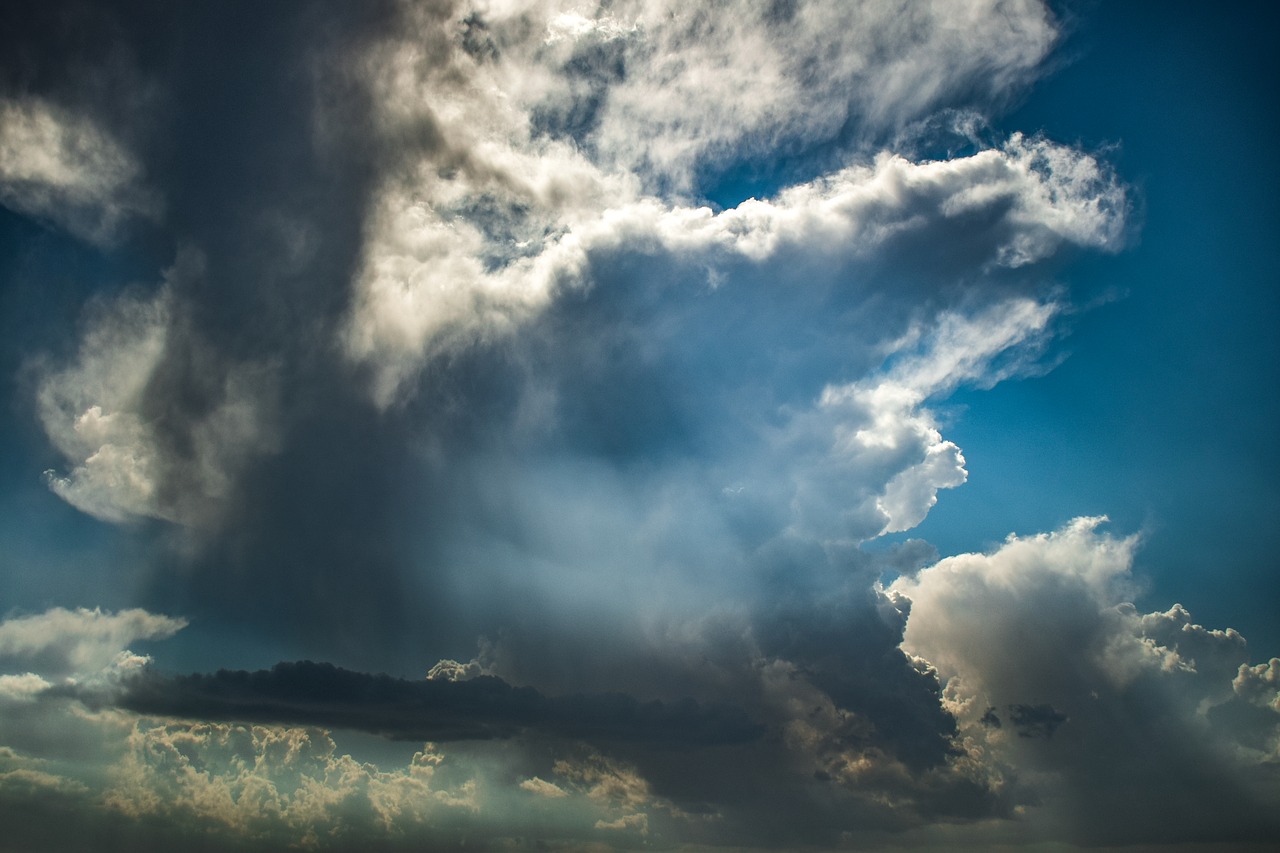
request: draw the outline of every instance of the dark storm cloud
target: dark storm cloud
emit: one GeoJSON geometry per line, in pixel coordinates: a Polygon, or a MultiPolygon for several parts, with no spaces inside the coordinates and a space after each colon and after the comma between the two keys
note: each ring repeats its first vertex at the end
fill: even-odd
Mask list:
{"type": "Polygon", "coordinates": [[[1058,727],[1067,722],[1069,717],[1046,704],[1033,706],[1017,704],[1008,707],[1010,721],[1021,737],[1050,739],[1058,727]]]}
{"type": "Polygon", "coordinates": [[[280,663],[268,671],[231,671],[166,678],[150,674],[130,680],[117,705],[139,713],[198,719],[309,725],[360,730],[394,739],[440,741],[513,737],[518,734],[546,734],[597,742],[626,741],[647,743],[656,747],[683,747],[739,743],[760,738],[763,728],[738,709],[725,705],[705,707],[692,700],[678,702],[640,701],[623,694],[588,694],[548,697],[531,687],[514,687],[490,675],[462,681],[423,680],[413,681],[349,671],[325,663],[280,663]]]}
{"type": "MultiPolygon", "coordinates": [[[[370,95],[357,67],[372,43],[405,24],[398,3],[260,6],[253,3],[11,5],[6,7],[4,86],[9,97],[39,98],[88,117],[118,140],[141,171],[137,180],[159,199],[162,216],[128,223],[133,239],[122,249],[168,271],[149,330],[161,346],[151,366],[115,362],[115,374],[146,379],[135,400],[119,400],[145,428],[142,438],[113,437],[145,462],[146,490],[116,500],[93,484],[112,482],[111,470],[63,492],[92,514],[112,520],[154,516],[190,525],[197,547],[154,529],[153,580],[143,600],[156,609],[190,612],[214,628],[245,624],[332,656],[357,656],[408,634],[406,564],[404,424],[382,419],[367,399],[362,376],[333,344],[359,260],[368,196],[380,172],[404,156],[430,154],[439,143],[429,126],[394,141],[371,136],[370,95]],[[348,632],[330,630],[335,623],[359,626],[348,632]]],[[[103,337],[138,341],[137,323],[107,309],[103,337]]],[[[71,377],[59,414],[103,391],[71,377]]],[[[139,306],[161,282],[158,278],[139,284],[139,306]]],[[[85,354],[111,362],[112,349],[85,354]]]]}
{"type": "Polygon", "coordinates": [[[840,708],[849,710],[874,727],[853,736],[853,741],[863,746],[874,744],[916,771],[941,765],[953,749],[950,741],[955,734],[955,721],[940,705],[940,684],[933,673],[915,668],[900,648],[903,622],[884,598],[874,591],[858,591],[843,601],[831,595],[818,600],[790,596],[762,618],[757,630],[763,652],[792,662],[840,708]]]}

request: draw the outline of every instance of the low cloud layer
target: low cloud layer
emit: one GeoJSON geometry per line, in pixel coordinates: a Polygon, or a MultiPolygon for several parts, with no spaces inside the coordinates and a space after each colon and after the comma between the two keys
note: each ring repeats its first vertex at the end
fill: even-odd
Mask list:
{"type": "Polygon", "coordinates": [[[762,730],[737,708],[703,709],[691,701],[677,704],[643,703],[623,694],[583,695],[549,698],[530,687],[514,688],[496,677],[483,675],[461,680],[430,679],[416,682],[351,672],[330,665],[300,662],[253,673],[221,671],[208,677],[198,675],[168,679],[141,677],[132,681],[117,702],[118,706],[145,714],[203,719],[315,725],[360,730],[399,740],[438,741],[511,737],[526,730],[593,740],[635,740],[683,746],[740,742],[758,738],[762,730]]]}
{"type": "Polygon", "coordinates": [[[36,670],[0,678],[5,709],[2,786],[9,803],[37,793],[104,825],[163,815],[170,841],[210,829],[229,843],[296,844],[339,850],[358,841],[449,846],[467,837],[524,838],[533,820],[546,838],[617,843],[876,844],[890,833],[953,845],[976,844],[982,837],[1108,845],[1203,837],[1248,844],[1271,836],[1280,698],[1270,664],[1250,665],[1239,633],[1202,627],[1180,606],[1143,615],[1125,601],[1136,540],[1099,533],[1100,519],[1079,519],[1056,533],[1010,540],[987,554],[953,556],[904,575],[884,592],[817,602],[797,591],[746,626],[707,625],[681,644],[687,652],[720,648],[718,659],[666,667],[718,701],[643,701],[617,693],[550,695],[481,673],[516,663],[499,655],[485,664],[442,663],[423,681],[362,674],[323,664],[281,664],[268,671],[168,677],[118,647],[132,639],[160,639],[181,629],[181,621],[144,613],[51,612],[0,623],[7,656],[36,670]],[[356,761],[339,746],[354,731],[429,743],[400,768],[384,759],[356,761]],[[93,643],[94,653],[46,655],[49,630],[66,622],[93,643]],[[1192,808],[1214,792],[1213,809],[1192,808]]]}

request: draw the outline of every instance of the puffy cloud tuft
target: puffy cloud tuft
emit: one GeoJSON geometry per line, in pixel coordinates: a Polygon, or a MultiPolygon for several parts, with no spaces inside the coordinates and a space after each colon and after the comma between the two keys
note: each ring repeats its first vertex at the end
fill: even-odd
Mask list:
{"type": "Polygon", "coordinates": [[[1099,530],[1104,518],[1078,518],[1054,533],[1010,538],[992,553],[956,555],[894,582],[889,592],[911,602],[902,647],[936,666],[962,737],[1016,799],[1040,804],[1027,813],[1045,828],[1073,813],[1090,816],[1067,833],[1073,841],[1114,843],[1129,838],[1185,838],[1191,833],[1241,839],[1276,828],[1264,804],[1280,785],[1269,757],[1280,719],[1247,703],[1271,698],[1260,686],[1271,666],[1248,667],[1245,643],[1237,631],[1204,629],[1179,604],[1163,612],[1141,614],[1126,599],[1136,591],[1130,572],[1137,536],[1118,538],[1099,530]]]}

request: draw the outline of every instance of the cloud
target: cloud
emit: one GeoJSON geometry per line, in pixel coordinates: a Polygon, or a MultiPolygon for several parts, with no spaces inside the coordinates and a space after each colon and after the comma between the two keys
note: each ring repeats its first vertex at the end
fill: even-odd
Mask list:
{"type": "Polygon", "coordinates": [[[154,192],[144,186],[141,167],[134,156],[91,118],[37,97],[0,99],[0,203],[20,213],[57,224],[81,238],[103,245],[114,241],[122,225],[132,217],[155,217],[161,208],[154,192]]]}
{"type": "Polygon", "coordinates": [[[3,100],[6,205],[98,241],[153,213],[157,234],[133,247],[159,283],[91,300],[71,358],[37,361],[35,411],[61,464],[48,483],[70,506],[124,528],[146,566],[137,594],[147,610],[54,612],[0,623],[4,803],[48,825],[50,850],[70,838],[142,838],[158,847],[446,848],[450,845],[842,847],[931,836],[1095,843],[1265,836],[1279,745],[1275,664],[1251,665],[1240,634],[1197,626],[1183,607],[1140,614],[1130,568],[1137,539],[1103,535],[1097,518],[940,562],[928,543],[882,541],[914,528],[969,472],[937,409],[954,392],[1041,373],[1056,363],[1052,345],[1072,302],[1055,273],[1076,248],[1112,252],[1124,245],[1131,193],[1100,156],[1032,134],[995,135],[984,124],[1035,78],[1059,29],[1039,2],[604,4],[498,2],[258,9],[251,25],[223,10],[115,10],[113,38],[142,59],[135,81],[146,113],[86,108],[83,84],[63,81],[3,100]],[[127,644],[171,635],[186,623],[158,611],[190,614],[204,655],[325,657],[334,661],[179,677],[154,671],[127,644]],[[386,758],[404,739],[434,741],[410,757],[386,758]]]}
{"type": "Polygon", "coordinates": [[[262,364],[235,364],[219,377],[216,366],[202,377],[210,387],[189,386],[185,392],[193,397],[207,391],[200,414],[187,424],[156,404],[156,386],[162,384],[176,350],[182,349],[187,358],[201,359],[201,343],[193,337],[171,284],[178,278],[201,275],[200,259],[188,252],[167,274],[168,283],[150,297],[127,294],[95,307],[74,364],[58,368],[44,362],[37,396],[40,419],[51,442],[73,466],[66,475],[46,472],[51,490],[84,512],[107,521],[122,522],[148,517],[195,524],[209,517],[229,491],[234,477],[247,460],[274,447],[269,412],[275,390],[271,368],[262,364]]]}
{"type": "Polygon", "coordinates": [[[87,783],[48,770],[49,764],[13,753],[0,754],[0,797],[6,805],[30,806],[13,814],[5,836],[29,850],[63,850],[84,832],[101,832],[109,846],[123,833],[132,849],[165,849],[199,843],[214,849],[359,850],[374,844],[391,850],[488,848],[502,849],[525,842],[533,832],[548,843],[580,848],[593,844],[629,844],[658,832],[697,820],[654,793],[633,766],[593,751],[570,748],[542,770],[561,784],[530,778],[541,786],[511,784],[534,763],[524,755],[482,750],[469,752],[425,743],[404,760],[360,761],[342,749],[335,737],[319,729],[139,718],[112,714],[67,716],[65,725],[100,737],[101,752],[73,768],[87,783]],[[64,818],[49,824],[50,813],[64,818]]]}
{"type": "Polygon", "coordinates": [[[555,784],[539,778],[535,776],[520,783],[519,787],[524,790],[541,797],[556,798],[560,798],[568,796],[567,792],[555,784]]]}
{"type": "Polygon", "coordinates": [[[1266,805],[1280,783],[1260,746],[1270,742],[1280,719],[1252,715],[1233,691],[1233,683],[1251,678],[1244,639],[1234,630],[1212,630],[1193,623],[1184,607],[1142,615],[1126,599],[1136,591],[1130,571],[1138,537],[1117,538],[1098,530],[1105,518],[1080,518],[1052,533],[1010,538],[992,553],[954,556],[894,582],[889,591],[909,613],[902,647],[937,667],[948,709],[956,716],[963,743],[1028,807],[1028,818],[1043,831],[1061,832],[1077,843],[1128,843],[1139,840],[1205,837],[1244,841],[1274,833],[1277,827],[1266,805]]]}
{"type": "Polygon", "coordinates": [[[25,703],[34,701],[37,696],[52,686],[49,682],[42,677],[33,673],[29,672],[21,675],[6,674],[0,676],[0,701],[9,702],[25,703]]]}
{"type": "Polygon", "coordinates": [[[65,456],[79,463],[70,476],[61,477],[49,472],[50,487],[65,500],[92,515],[119,522],[133,515],[153,514],[159,473],[147,430],[137,410],[144,388],[163,352],[169,310],[164,294],[149,302],[122,300],[87,333],[81,348],[81,364],[48,377],[38,392],[41,417],[50,440],[65,456]]]}
{"type": "Polygon", "coordinates": [[[1029,80],[1056,37],[1054,22],[1041,5],[1029,3],[1006,4],[997,11],[991,3],[917,4],[906,14],[886,3],[835,7],[811,3],[772,4],[733,3],[713,8],[654,1],[579,7],[573,14],[517,15],[496,5],[483,18],[497,46],[497,61],[532,65],[537,71],[515,96],[530,105],[540,130],[575,138],[611,168],[640,173],[649,185],[691,190],[696,177],[836,141],[849,145],[873,140],[937,109],[951,105],[996,101],[1029,80]]]}
{"type": "Polygon", "coordinates": [[[483,666],[477,659],[463,663],[449,659],[444,659],[433,665],[428,671],[426,676],[427,680],[441,680],[453,682],[464,681],[486,674],[483,666]]]}
{"type": "Polygon", "coordinates": [[[1010,720],[1020,736],[1035,738],[1051,738],[1055,730],[1069,719],[1066,715],[1056,711],[1049,705],[1038,705],[1032,706],[1018,704],[1009,706],[1010,720]]]}
{"type": "Polygon", "coordinates": [[[796,428],[802,435],[819,430],[830,435],[830,448],[810,471],[790,461],[797,484],[792,504],[796,530],[821,540],[847,538],[860,541],[916,527],[935,504],[937,490],[963,485],[967,475],[959,446],[944,439],[924,402],[965,382],[992,382],[1014,373],[1028,358],[1010,354],[1033,352],[1058,306],[1026,300],[1016,300],[994,306],[973,317],[950,312],[938,318],[914,352],[904,347],[888,370],[847,385],[825,387],[814,411],[797,418],[796,428]],[[1004,355],[1007,365],[996,369],[993,362],[1004,355]]]}
{"type": "Polygon", "coordinates": [[[1280,712],[1280,659],[1272,658],[1268,662],[1252,666],[1242,664],[1231,685],[1237,694],[1251,702],[1280,712]]]}
{"type": "Polygon", "coordinates": [[[159,850],[199,843],[217,849],[357,849],[371,841],[411,847],[456,845],[479,807],[477,780],[428,743],[401,765],[384,768],[354,760],[322,730],[183,722],[130,717],[57,713],[55,723],[80,737],[96,736],[103,742],[97,753],[66,767],[17,755],[0,756],[0,796],[11,819],[6,825],[5,849],[72,850],[89,833],[100,833],[111,850],[123,833],[132,849],[159,850]]]}
{"type": "MultiPolygon", "coordinates": [[[[162,228],[171,269],[149,292],[104,301],[88,316],[77,356],[41,368],[37,406],[47,437],[66,462],[49,475],[52,488],[75,507],[114,524],[158,517],[188,528],[179,534],[133,524],[129,534],[147,542],[147,606],[187,613],[214,630],[254,629],[358,669],[409,670],[411,647],[450,659],[497,632],[527,597],[581,621],[593,605],[618,617],[620,647],[641,636],[660,601],[688,616],[719,594],[730,608],[753,608],[767,560],[756,549],[790,538],[839,547],[909,528],[965,476],[962,453],[926,407],[962,383],[981,387],[1030,370],[1064,302],[1046,286],[1054,259],[1070,246],[1115,250],[1123,240],[1127,191],[1099,157],[1031,135],[986,140],[945,161],[920,141],[916,121],[961,112],[975,125],[1030,79],[1056,37],[1054,20],[1041,4],[921,6],[909,27],[883,7],[740,9],[732,16],[629,3],[611,8],[423,3],[304,14],[275,9],[249,30],[172,11],[164,20],[192,49],[172,53],[145,16],[117,9],[112,30],[133,56],[142,113],[129,146],[167,201],[162,228]],[[791,162],[759,196],[724,209],[698,188],[786,149],[791,162]],[[227,49],[252,58],[231,75],[207,75],[227,49]],[[669,97],[699,81],[734,98],[669,97]],[[644,163],[623,141],[661,137],[644,163]],[[235,121],[184,104],[238,104],[235,121]],[[689,46],[683,68],[656,51],[677,43],[689,46]],[[740,107],[713,135],[698,125],[740,107]],[[761,73],[778,89],[740,86],[761,73]],[[649,114],[642,93],[667,91],[649,114]],[[628,616],[618,589],[646,611],[628,616]],[[735,593],[734,566],[754,576],[735,593]],[[938,375],[907,375],[911,359],[938,375]]],[[[41,96],[77,104],[77,76],[41,96]]]]}
{"type": "Polygon", "coordinates": [[[414,682],[347,671],[327,664],[301,663],[275,665],[270,671],[231,672],[168,678],[148,674],[131,682],[119,704],[139,713],[209,719],[316,725],[361,730],[401,740],[440,740],[509,737],[527,729],[585,739],[636,740],[693,745],[738,742],[759,737],[760,728],[735,707],[702,707],[690,699],[681,703],[642,702],[621,693],[548,697],[529,687],[514,687],[491,675],[463,680],[432,679],[414,682]]]}
{"type": "Polygon", "coordinates": [[[130,643],[140,640],[157,640],[171,637],[187,625],[187,620],[152,613],[136,608],[113,613],[81,608],[70,610],[58,607],[36,615],[9,617],[0,623],[0,666],[29,669],[27,675],[3,676],[11,688],[28,687],[45,678],[56,678],[78,673],[91,674],[111,666],[130,643]]]}
{"type": "Polygon", "coordinates": [[[352,358],[376,366],[374,396],[383,407],[408,392],[424,364],[442,355],[503,340],[573,289],[594,286],[594,271],[621,248],[669,254],[704,277],[723,278],[735,259],[780,267],[806,252],[835,263],[870,254],[894,236],[962,226],[975,262],[1015,268],[1044,258],[1063,242],[1108,247],[1118,246],[1126,205],[1123,191],[1096,160],[1075,150],[1015,134],[1004,146],[949,161],[912,163],[883,149],[884,132],[944,106],[985,101],[1031,74],[1056,36],[1053,23],[1042,5],[975,3],[958,11],[953,4],[914,8],[912,27],[904,31],[898,10],[867,3],[839,11],[815,3],[684,12],[653,2],[565,12],[548,5],[495,4],[469,11],[424,5],[404,9],[403,34],[371,42],[349,62],[376,104],[372,132],[385,154],[373,192],[345,345],[352,358]],[[723,170],[793,145],[820,145],[849,132],[868,139],[805,173],[778,181],[786,189],[773,201],[750,200],[716,215],[680,191],[708,162],[723,170]],[[993,238],[992,257],[979,256],[993,238]]]}
{"type": "Polygon", "coordinates": [[[336,752],[335,742],[323,732],[305,729],[226,725],[137,722],[130,736],[128,753],[112,769],[114,783],[103,799],[106,807],[134,819],[158,815],[196,832],[211,830],[230,839],[289,844],[307,849],[359,843],[362,838],[403,836],[407,829],[429,837],[431,824],[442,819],[447,827],[450,814],[475,811],[475,782],[464,782],[453,791],[433,783],[443,757],[430,745],[416,753],[404,769],[384,772],[336,752]]]}
{"type": "MultiPolygon", "coordinates": [[[[1091,157],[1046,141],[1014,135],[1004,147],[945,162],[912,162],[882,152],[872,165],[853,165],[812,182],[792,186],[770,201],[749,200],[726,211],[673,205],[649,196],[610,206],[548,205],[527,191],[511,200],[532,230],[517,258],[488,259],[511,238],[503,231],[488,237],[470,212],[429,202],[440,191],[430,183],[386,195],[387,214],[375,220],[347,340],[352,357],[375,362],[381,376],[374,395],[385,406],[423,364],[441,353],[507,337],[567,292],[599,285],[594,273],[632,252],[674,267],[679,278],[717,279],[719,269],[776,279],[798,262],[825,265],[839,271],[882,253],[910,255],[918,240],[945,256],[938,237],[953,232],[956,249],[969,255],[955,270],[1024,266],[1046,258],[1064,243],[1113,249],[1120,245],[1126,205],[1124,189],[1091,157]]],[[[830,271],[811,283],[821,287],[829,282],[830,271]]]]}

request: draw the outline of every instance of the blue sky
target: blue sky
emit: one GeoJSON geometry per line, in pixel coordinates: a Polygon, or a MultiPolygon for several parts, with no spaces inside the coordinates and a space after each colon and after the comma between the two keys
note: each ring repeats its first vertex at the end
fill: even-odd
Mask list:
{"type": "Polygon", "coordinates": [[[1012,2],[614,3],[389,2],[365,5],[18,4],[0,25],[0,816],[0,850],[75,849],[91,837],[113,849],[436,849],[544,844],[570,849],[982,849],[1026,847],[1265,849],[1279,834],[1280,681],[1276,514],[1277,260],[1273,15],[1238,6],[1012,2]]]}
{"type": "Polygon", "coordinates": [[[1209,624],[1236,624],[1259,649],[1274,649],[1279,640],[1273,606],[1280,596],[1274,569],[1277,456],[1270,426],[1277,421],[1276,396],[1260,391],[1277,385],[1277,266],[1271,243],[1277,225],[1276,169],[1266,151],[1277,124],[1266,82],[1276,78],[1276,59],[1266,45],[1267,11],[1245,4],[1210,11],[1196,4],[1169,5],[1155,16],[1133,4],[1083,5],[1058,67],[1002,122],[1010,127],[1038,127],[1052,138],[1111,148],[1109,157],[1141,194],[1133,244],[1117,256],[1082,260],[1062,276],[1074,289],[1109,302],[1076,318],[1064,348],[1071,356],[1054,371],[1031,382],[1006,384],[968,397],[951,430],[973,464],[967,486],[947,496],[916,532],[948,552],[982,547],[1009,532],[1048,529],[1072,514],[1108,514],[1121,529],[1146,532],[1140,563],[1151,586],[1143,601],[1185,601],[1209,624]]]}

